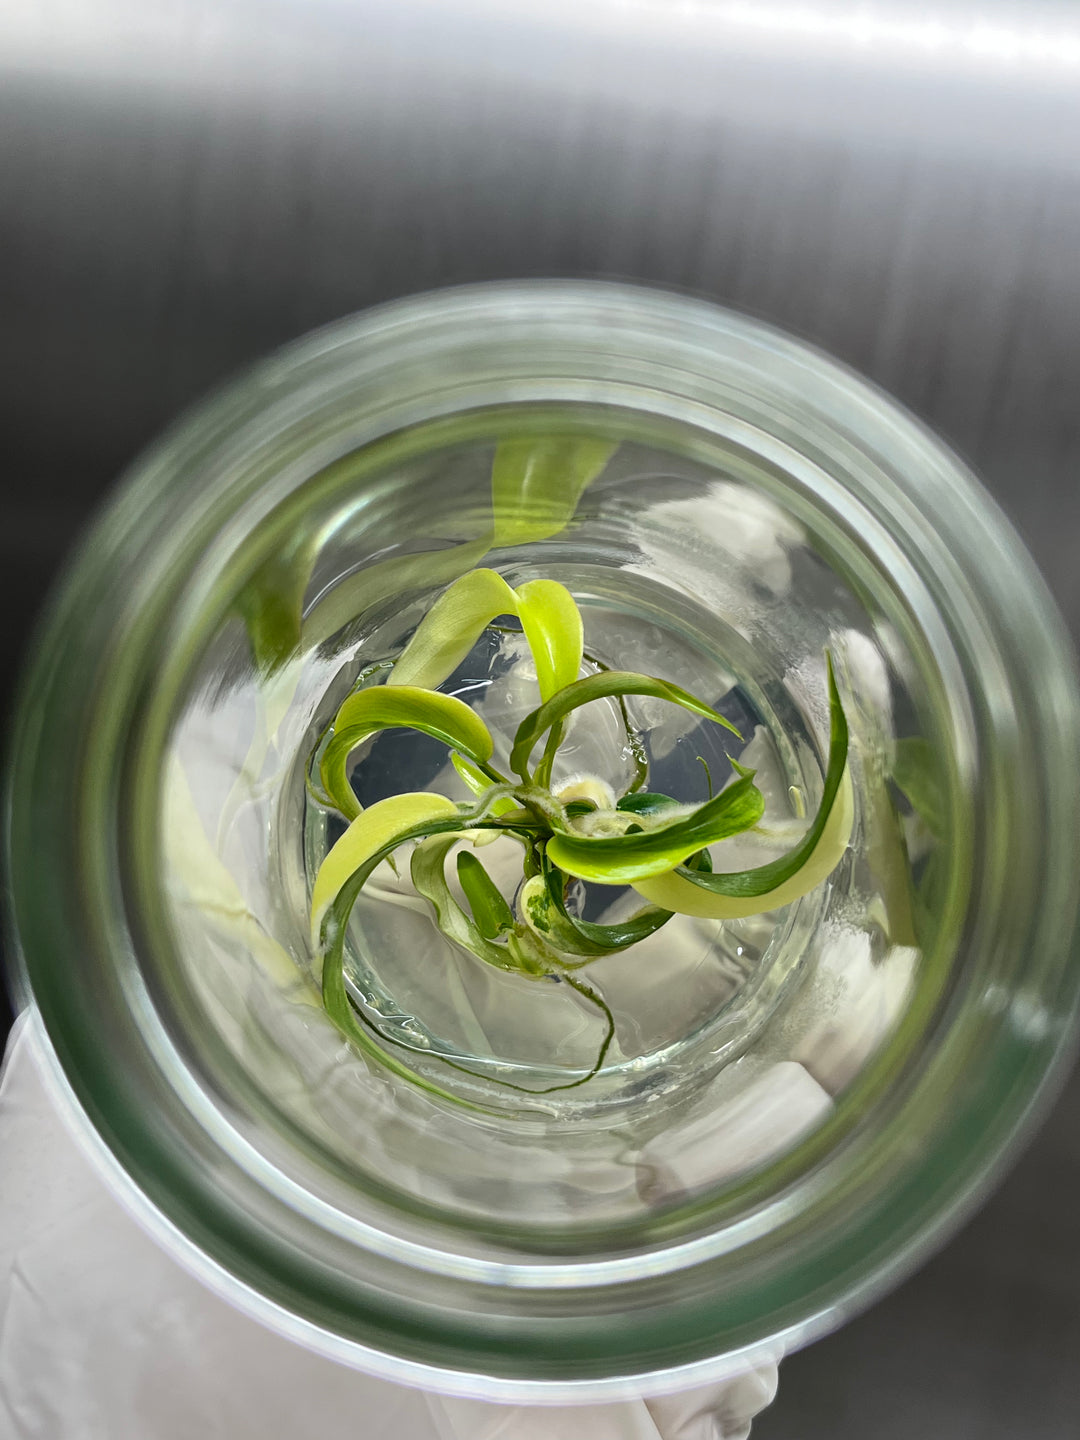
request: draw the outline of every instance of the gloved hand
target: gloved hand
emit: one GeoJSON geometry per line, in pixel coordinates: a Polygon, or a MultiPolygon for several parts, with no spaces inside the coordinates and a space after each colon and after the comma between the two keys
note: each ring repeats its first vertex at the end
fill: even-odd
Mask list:
{"type": "Polygon", "coordinates": [[[736,1379],[673,1396],[585,1406],[518,1406],[443,1397],[367,1376],[323,1358],[261,1326],[206,1288],[145,1234],[113,1197],[66,1127],[49,1094],[53,1076],[47,1043],[34,1012],[23,1012],[12,1033],[0,1083],[0,1431],[5,1440],[292,1440],[315,1435],[321,1440],[598,1440],[746,1440],[751,1418],[772,1400],[777,1384],[775,1357],[768,1357],[736,1379]]]}

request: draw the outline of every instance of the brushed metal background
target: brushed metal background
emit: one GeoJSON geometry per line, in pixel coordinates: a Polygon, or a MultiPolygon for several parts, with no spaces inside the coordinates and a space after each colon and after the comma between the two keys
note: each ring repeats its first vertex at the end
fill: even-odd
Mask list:
{"type": "MultiPolygon", "coordinates": [[[[350,0],[0,1],[0,576],[7,620],[0,633],[4,703],[34,613],[71,540],[122,467],[179,409],[244,362],[313,326],[382,299],[445,284],[499,277],[593,275],[632,278],[694,291],[787,328],[841,357],[893,393],[968,457],[1027,541],[1077,636],[1080,630],[1080,19],[1074,7],[1010,3],[858,5],[595,0],[508,3],[350,0]]],[[[1070,1440],[1080,1429],[1080,1086],[1075,1078],[1014,1175],[960,1237],[890,1299],[784,1367],[779,1400],[754,1431],[759,1440],[891,1440],[903,1437],[1070,1440]]]]}

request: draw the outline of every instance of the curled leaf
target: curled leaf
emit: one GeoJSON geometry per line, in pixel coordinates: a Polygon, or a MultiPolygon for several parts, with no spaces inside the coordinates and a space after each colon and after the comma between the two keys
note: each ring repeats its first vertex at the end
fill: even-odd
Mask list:
{"type": "Polygon", "coordinates": [[[435,688],[443,682],[465,658],[486,627],[501,614],[518,616],[534,657],[542,700],[577,678],[582,658],[583,634],[581,616],[573,597],[562,585],[550,580],[531,580],[514,591],[496,571],[478,568],[461,577],[439,597],[420,623],[395,665],[387,684],[435,688]]]}
{"type": "Polygon", "coordinates": [[[622,924],[602,925],[572,917],[566,907],[564,894],[567,876],[545,858],[542,873],[528,880],[521,890],[519,905],[526,923],[552,946],[564,954],[592,958],[626,949],[661,928],[671,917],[671,912],[649,905],[622,924]]]}
{"type": "MultiPolygon", "coordinates": [[[[547,843],[547,856],[556,867],[580,878],[608,884],[629,884],[676,868],[701,848],[751,828],[762,816],[765,799],[753,783],[752,773],[741,776],[712,800],[685,817],[669,825],[619,836],[599,837],[557,834],[547,843]]],[[[662,908],[673,909],[657,899],[662,908]]]]}
{"type": "Polygon", "coordinates": [[[779,860],[748,870],[724,873],[677,872],[635,883],[636,890],[655,904],[701,918],[739,918],[784,906],[815,888],[831,874],[847,849],[854,818],[854,793],[847,762],[849,742],[848,728],[836,685],[832,662],[829,656],[830,738],[829,759],[821,801],[814,821],[801,842],[779,860]]]}
{"type": "Polygon", "coordinates": [[[445,876],[445,861],[451,849],[461,838],[457,835],[432,837],[418,845],[412,856],[411,875],[415,888],[431,905],[438,928],[449,940],[467,950],[483,962],[503,970],[517,970],[521,967],[506,946],[497,944],[483,933],[481,926],[461,908],[451,892],[445,876]]]}
{"type": "Polygon", "coordinates": [[[321,943],[321,929],[328,912],[344,888],[370,861],[376,864],[407,838],[415,828],[431,821],[453,821],[456,827],[460,816],[459,808],[448,797],[428,792],[409,792],[380,801],[358,815],[330,850],[317,871],[311,897],[311,937],[313,947],[317,952],[321,943]]]}
{"type": "Polygon", "coordinates": [[[729,721],[710,706],[679,686],[634,672],[608,670],[582,679],[568,685],[523,719],[517,730],[511,756],[511,766],[526,784],[530,783],[528,765],[534,747],[543,734],[557,725],[575,709],[596,699],[629,695],[643,695],[667,700],[715,722],[740,738],[739,733],[729,721]]]}
{"type": "MultiPolygon", "coordinates": [[[[788,878],[754,895],[734,895],[713,892],[703,886],[704,875],[692,881],[683,869],[634,883],[634,887],[645,899],[683,914],[708,919],[739,919],[778,909],[809,893],[829,877],[843,856],[848,844],[854,816],[854,796],[849,772],[845,771],[837,798],[817,845],[788,878]]],[[[751,879],[767,866],[752,870],[730,873],[717,877],[726,882],[751,879]]]]}
{"type": "Polygon", "coordinates": [[[524,584],[515,592],[518,614],[535,662],[541,699],[545,702],[563,688],[577,680],[582,661],[583,627],[580,611],[570,592],[558,582],[539,578],[524,584]]]}
{"type": "MultiPolygon", "coordinates": [[[[334,719],[333,734],[320,761],[320,776],[323,789],[346,819],[354,819],[361,811],[347,777],[348,756],[364,739],[383,729],[401,727],[416,729],[459,751],[479,766],[485,765],[492,755],[493,740],[485,724],[471,708],[455,697],[414,687],[382,685],[352,693],[343,703],[334,719]]],[[[488,785],[500,777],[490,771],[488,785]]]]}

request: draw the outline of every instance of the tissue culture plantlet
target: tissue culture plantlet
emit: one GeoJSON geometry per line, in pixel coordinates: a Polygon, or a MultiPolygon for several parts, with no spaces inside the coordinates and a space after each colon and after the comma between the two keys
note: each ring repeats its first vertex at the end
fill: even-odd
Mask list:
{"type": "MultiPolygon", "coordinates": [[[[459,1099],[416,1073],[400,1056],[401,1042],[386,1034],[347,993],[343,951],[350,914],[364,886],[383,861],[404,868],[443,936],[477,960],[529,983],[566,983],[600,1012],[605,1022],[604,1036],[587,1074],[539,1092],[500,1078],[498,1084],[536,1094],[579,1087],[600,1071],[614,1034],[615,1020],[600,991],[582,973],[598,958],[629,950],[678,914],[724,920],[777,910],[826,880],[846,849],[853,819],[847,723],[829,656],[830,745],[821,801],[801,840],[777,860],[751,869],[714,872],[708,847],[756,827],[766,806],[754,774],[733,758],[716,794],[704,760],[709,796],[704,802],[649,791],[647,754],[627,715],[625,697],[642,696],[680,706],[741,741],[737,727],[702,699],[663,679],[593,664],[596,673],[580,676],[585,653],[582,616],[569,590],[551,579],[537,579],[513,589],[497,571],[480,568],[462,575],[439,596],[396,661],[364,671],[312,752],[308,784],[313,800],[349,823],[318,868],[311,898],[311,942],[322,963],[323,1005],[339,1029],[367,1054],[395,1073],[449,1099],[459,1099]],[[488,628],[505,631],[514,618],[533,655],[541,705],[521,716],[510,755],[510,775],[493,767],[494,737],[471,705],[439,689],[488,628]],[[453,766],[475,798],[469,805],[428,790],[396,794],[362,809],[350,782],[347,761],[357,746],[380,730],[407,726],[448,746],[453,766]],[[617,700],[636,769],[633,780],[620,796],[598,775],[552,786],[553,765],[572,712],[604,697],[617,700]],[[646,903],[622,924],[600,924],[581,918],[580,890],[590,884],[633,887],[646,903]],[[495,883],[482,858],[484,846],[501,837],[520,847],[520,883],[508,894],[495,883]],[[447,878],[446,865],[454,849],[460,903],[447,878]]],[[[449,1067],[469,1070],[447,1056],[438,1057],[449,1067]]]]}

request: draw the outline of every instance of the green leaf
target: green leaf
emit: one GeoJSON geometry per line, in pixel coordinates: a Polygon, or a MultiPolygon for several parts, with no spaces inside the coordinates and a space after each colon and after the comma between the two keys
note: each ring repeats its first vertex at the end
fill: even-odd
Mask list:
{"type": "Polygon", "coordinates": [[[497,447],[492,473],[492,493],[494,524],[493,547],[511,546],[546,539],[562,531],[573,516],[583,491],[601,474],[616,447],[610,442],[577,436],[544,436],[505,440],[497,447]]]}
{"type": "MultiPolygon", "coordinates": [[[[597,837],[556,834],[548,841],[547,854],[552,864],[578,878],[609,884],[631,884],[673,869],[703,847],[751,828],[762,816],[765,798],[753,783],[752,773],[742,776],[715,797],[684,818],[664,827],[611,837],[597,837]]],[[[674,909],[657,900],[661,908],[674,909]]]]}
{"type": "Polygon", "coordinates": [[[743,871],[723,873],[692,873],[687,868],[634,884],[639,893],[656,904],[683,913],[705,918],[738,918],[780,908],[814,889],[832,873],[847,848],[854,817],[854,795],[847,762],[849,743],[848,726],[839,698],[831,657],[827,657],[830,704],[830,751],[822,798],[814,821],[801,842],[786,855],[766,865],[743,871]]]}
{"type": "Polygon", "coordinates": [[[625,795],[617,802],[616,809],[621,812],[652,817],[659,815],[673,808],[683,808],[681,803],[672,797],[656,792],[639,791],[625,795]]]}
{"type": "MultiPolygon", "coordinates": [[[[329,1017],[346,1038],[383,1069],[450,1103],[475,1111],[487,1112],[487,1108],[458,1096],[423,1078],[385,1047],[396,1042],[385,1036],[351,1004],[344,980],[344,946],[350,913],[362,888],[378,864],[402,844],[414,839],[423,839],[433,831],[459,828],[461,822],[457,807],[445,797],[417,791],[377,803],[357,818],[329,853],[318,871],[313,891],[311,924],[313,948],[322,955],[322,1003],[329,1017]]],[[[453,834],[447,843],[452,846],[457,837],[453,834]]]]}
{"type": "Polygon", "coordinates": [[[265,562],[250,579],[238,596],[236,603],[247,629],[254,662],[260,674],[268,677],[280,669],[300,649],[303,600],[317,553],[317,539],[305,534],[265,562]]]}
{"type": "Polygon", "coordinates": [[[466,1100],[425,1079],[386,1048],[388,1037],[383,1036],[352,1005],[345,985],[343,953],[345,926],[344,921],[336,930],[323,964],[322,1000],[325,1011],[338,1030],[379,1067],[439,1098],[468,1109],[490,1112],[487,1108],[466,1100]]]}
{"type": "Polygon", "coordinates": [[[484,934],[481,926],[460,907],[450,891],[445,875],[445,861],[451,849],[460,839],[459,834],[429,839],[418,845],[412,856],[411,875],[415,888],[431,905],[438,928],[449,940],[467,950],[480,960],[498,969],[511,971],[520,970],[519,963],[506,946],[493,943],[492,938],[484,934]]]}
{"type": "Polygon", "coordinates": [[[892,778],[935,839],[943,841],[945,833],[945,810],[940,765],[931,743],[923,736],[903,737],[896,742],[892,778]]]}
{"type": "Polygon", "coordinates": [[[453,828],[460,829],[464,823],[458,806],[445,796],[429,792],[409,792],[377,802],[357,816],[326,855],[316,874],[311,897],[311,938],[316,952],[320,946],[323,921],[338,896],[358,874],[364,873],[363,883],[372,868],[414,833],[417,827],[432,822],[452,822],[453,828]]]}
{"type": "Polygon", "coordinates": [[[515,592],[495,570],[477,569],[461,577],[436,600],[398,658],[387,684],[436,688],[456,669],[488,625],[501,614],[513,614],[519,618],[533,654],[542,699],[546,699],[578,677],[582,657],[583,631],[580,613],[570,593],[559,583],[545,579],[525,583],[515,592]]]}
{"type": "MultiPolygon", "coordinates": [[[[492,783],[491,776],[456,751],[452,751],[450,757],[452,765],[474,796],[478,798],[482,797],[490,790],[492,783]]],[[[497,816],[506,814],[518,808],[518,803],[510,794],[494,800],[490,808],[490,814],[497,816]]]]}
{"type": "Polygon", "coordinates": [[[650,905],[620,924],[602,925],[572,917],[566,909],[564,895],[567,876],[550,862],[545,855],[542,873],[526,882],[522,889],[519,904],[527,923],[557,950],[570,955],[592,958],[626,949],[661,928],[671,917],[671,912],[650,905]]]}
{"type": "MultiPolygon", "coordinates": [[[[484,766],[492,755],[493,741],[487,727],[471,708],[455,697],[415,687],[381,685],[355,692],[346,698],[335,716],[333,734],[320,761],[320,776],[323,788],[338,810],[349,820],[361,813],[347,776],[347,761],[352,750],[370,735],[387,728],[406,727],[418,730],[459,751],[478,766],[484,766]]],[[[497,783],[500,777],[490,771],[488,783],[497,783]]]]}
{"type": "MultiPolygon", "coordinates": [[[[302,643],[305,648],[318,646],[382,601],[455,580],[476,567],[493,547],[507,547],[555,536],[570,522],[584,489],[601,473],[616,446],[606,441],[579,437],[543,437],[506,441],[497,448],[492,474],[492,529],[478,538],[441,549],[391,557],[345,577],[317,602],[302,624],[302,643]]],[[[268,617],[266,635],[258,640],[267,658],[283,654],[288,634],[273,617],[268,617]]],[[[281,590],[281,576],[268,576],[271,590],[281,590]]],[[[299,605],[295,612],[286,607],[290,627],[299,614],[299,605]]]]}
{"type": "Polygon", "coordinates": [[[462,576],[441,594],[424,616],[396,663],[390,677],[389,684],[436,688],[450,675],[467,655],[491,620],[504,613],[518,614],[515,593],[499,573],[490,569],[475,569],[462,576]]]}
{"type": "Polygon", "coordinates": [[[544,578],[524,583],[516,590],[517,612],[535,661],[541,700],[547,701],[563,688],[577,680],[582,661],[583,641],[583,624],[579,608],[568,590],[559,583],[544,578]]]}
{"type": "Polygon", "coordinates": [[[512,913],[505,899],[478,858],[470,851],[461,851],[457,858],[457,875],[477,926],[483,938],[492,941],[513,928],[514,922],[512,913]]]}
{"type": "Polygon", "coordinates": [[[528,766],[532,751],[541,735],[560,722],[575,709],[594,700],[612,696],[641,695],[664,699],[718,723],[741,739],[738,732],[730,721],[699,699],[677,685],[637,673],[610,670],[577,681],[567,686],[523,719],[517,730],[510,764],[526,785],[530,783],[528,766]]]}

